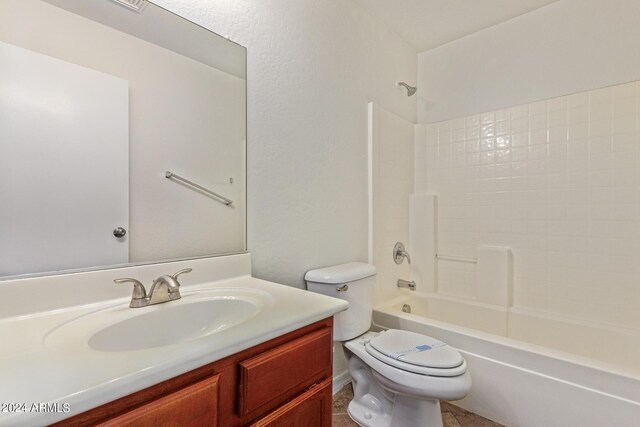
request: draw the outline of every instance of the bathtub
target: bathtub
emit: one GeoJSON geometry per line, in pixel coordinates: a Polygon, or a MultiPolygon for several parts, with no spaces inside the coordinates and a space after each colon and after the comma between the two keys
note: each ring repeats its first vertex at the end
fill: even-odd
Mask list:
{"type": "Polygon", "coordinates": [[[573,318],[557,316],[551,317],[546,313],[512,307],[508,309],[434,294],[408,293],[374,309],[373,322],[375,327],[384,329],[393,328],[418,332],[441,340],[458,349],[467,360],[473,381],[472,392],[456,405],[508,426],[537,427],[563,427],[640,426],[640,333],[608,325],[592,324],[573,318]]]}

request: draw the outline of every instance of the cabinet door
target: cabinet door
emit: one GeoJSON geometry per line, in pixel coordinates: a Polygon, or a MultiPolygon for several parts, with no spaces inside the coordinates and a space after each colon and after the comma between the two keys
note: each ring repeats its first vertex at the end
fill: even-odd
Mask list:
{"type": "Polygon", "coordinates": [[[198,382],[113,418],[99,425],[104,427],[141,426],[157,427],[162,426],[188,426],[192,427],[205,426],[217,426],[218,374],[198,382]]]}
{"type": "Polygon", "coordinates": [[[252,358],[240,362],[239,412],[244,421],[258,418],[288,400],[298,395],[312,385],[332,375],[332,329],[324,328],[260,354],[252,358]]]}
{"type": "Polygon", "coordinates": [[[301,426],[310,427],[331,427],[332,418],[332,379],[328,378],[276,410],[251,425],[253,427],[297,427],[301,426]]]}

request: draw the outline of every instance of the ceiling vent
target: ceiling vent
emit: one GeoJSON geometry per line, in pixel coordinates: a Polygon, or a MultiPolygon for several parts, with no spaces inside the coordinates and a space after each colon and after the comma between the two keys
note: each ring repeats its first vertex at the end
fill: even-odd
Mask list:
{"type": "Polygon", "coordinates": [[[110,0],[112,1],[138,13],[141,13],[147,5],[147,1],[145,0],[110,0]]]}

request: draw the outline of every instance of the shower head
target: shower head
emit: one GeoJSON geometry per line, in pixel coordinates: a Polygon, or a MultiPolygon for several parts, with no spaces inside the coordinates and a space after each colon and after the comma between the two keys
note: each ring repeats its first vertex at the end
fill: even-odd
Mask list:
{"type": "Polygon", "coordinates": [[[402,86],[406,88],[407,90],[407,96],[411,96],[415,94],[417,90],[417,87],[413,87],[404,82],[396,82],[396,84],[398,87],[402,86]]]}

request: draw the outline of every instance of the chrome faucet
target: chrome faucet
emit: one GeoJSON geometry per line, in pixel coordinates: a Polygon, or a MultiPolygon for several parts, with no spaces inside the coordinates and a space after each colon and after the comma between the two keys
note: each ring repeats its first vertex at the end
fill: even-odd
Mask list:
{"type": "Polygon", "coordinates": [[[163,275],[154,280],[148,294],[146,292],[144,285],[136,279],[128,278],[123,278],[114,280],[115,284],[129,283],[133,283],[134,287],[130,304],[130,308],[138,308],[180,299],[181,297],[179,289],[180,285],[177,279],[179,275],[191,272],[192,268],[188,268],[179,271],[172,275],[163,275]]]}
{"type": "Polygon", "coordinates": [[[411,260],[409,255],[406,251],[404,246],[402,242],[397,242],[394,247],[393,252],[393,254],[394,260],[396,264],[401,264],[403,261],[405,257],[410,265],[411,264],[411,260]]]}
{"type": "Polygon", "coordinates": [[[397,287],[400,288],[406,288],[412,291],[415,291],[416,289],[416,285],[415,281],[408,281],[400,279],[397,282],[397,287]]]}

